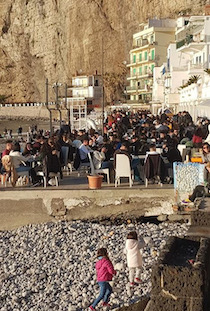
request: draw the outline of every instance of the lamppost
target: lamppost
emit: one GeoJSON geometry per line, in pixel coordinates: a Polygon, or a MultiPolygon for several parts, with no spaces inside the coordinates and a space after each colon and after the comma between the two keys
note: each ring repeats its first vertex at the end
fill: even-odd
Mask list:
{"type": "Polygon", "coordinates": [[[69,127],[70,125],[70,109],[68,108],[67,99],[67,95],[68,87],[66,83],[65,85],[65,108],[67,111],[67,117],[69,127]]]}
{"type": "Polygon", "coordinates": [[[55,101],[57,111],[58,109],[59,115],[59,119],[60,127],[61,129],[62,121],[62,113],[59,107],[58,93],[58,89],[61,85],[62,87],[62,84],[57,82],[53,84],[53,88],[55,89],[55,98],[56,96],[55,101]]]}
{"type": "Polygon", "coordinates": [[[50,131],[51,135],[53,131],[52,120],[52,112],[53,110],[57,110],[59,112],[60,118],[60,128],[61,126],[62,118],[62,114],[60,109],[59,107],[58,92],[58,88],[63,85],[62,84],[57,82],[52,85],[55,91],[55,104],[56,108],[50,108],[49,105],[49,82],[47,78],[45,83],[46,95],[46,107],[49,112],[50,118],[50,131]]]}
{"type": "Polygon", "coordinates": [[[105,102],[105,98],[104,83],[104,47],[103,34],[102,36],[102,46],[101,44],[102,48],[102,63],[101,67],[102,66],[101,70],[102,74],[102,129],[101,133],[102,131],[102,137],[104,134],[104,116],[105,102]]]}
{"type": "Polygon", "coordinates": [[[46,107],[49,112],[50,116],[50,132],[52,135],[52,129],[53,131],[52,124],[52,111],[49,107],[49,91],[48,87],[49,85],[48,80],[47,78],[45,83],[46,89],[46,107]]]}

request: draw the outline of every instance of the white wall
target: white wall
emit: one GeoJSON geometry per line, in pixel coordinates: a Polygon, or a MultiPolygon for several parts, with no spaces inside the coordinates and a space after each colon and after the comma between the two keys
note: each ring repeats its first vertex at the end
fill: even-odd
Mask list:
{"type": "Polygon", "coordinates": [[[162,72],[163,68],[163,66],[159,67],[154,67],[153,76],[153,86],[152,101],[157,101],[164,102],[164,84],[162,72]]]}

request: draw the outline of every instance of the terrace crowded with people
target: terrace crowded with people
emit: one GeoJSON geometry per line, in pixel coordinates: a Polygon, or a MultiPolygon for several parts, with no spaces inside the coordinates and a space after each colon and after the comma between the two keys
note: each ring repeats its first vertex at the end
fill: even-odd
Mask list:
{"type": "Polygon", "coordinates": [[[84,129],[70,131],[70,127],[65,125],[51,135],[48,131],[30,129],[25,140],[21,133],[18,137],[20,141],[7,140],[5,149],[1,155],[1,175],[2,185],[10,176],[14,186],[20,176],[26,176],[31,182],[31,186],[41,186],[44,179],[44,185],[50,184],[53,185],[52,177],[63,179],[64,172],[71,173],[73,168],[80,172],[82,168],[91,169],[91,160],[95,170],[104,169],[108,169],[111,178],[111,182],[114,182],[116,167],[117,155],[122,154],[128,157],[130,162],[130,169],[133,173],[133,179],[136,184],[153,183],[173,183],[173,162],[196,161],[205,163],[209,161],[210,148],[208,143],[209,125],[209,120],[205,119],[199,119],[195,125],[191,117],[188,112],[180,112],[173,116],[163,113],[159,116],[155,116],[145,111],[139,111],[135,113],[122,111],[114,111],[107,116],[107,118],[104,123],[104,136],[92,128],[86,132],[84,129]]]}

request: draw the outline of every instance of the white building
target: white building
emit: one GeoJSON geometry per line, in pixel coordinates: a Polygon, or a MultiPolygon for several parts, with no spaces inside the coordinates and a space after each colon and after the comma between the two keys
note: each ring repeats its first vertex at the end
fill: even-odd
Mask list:
{"type": "MultiPolygon", "coordinates": [[[[194,120],[196,120],[198,116],[202,116],[205,112],[207,117],[207,112],[209,111],[210,101],[208,105],[208,100],[207,95],[210,91],[209,86],[209,78],[205,71],[205,70],[210,68],[210,57],[209,53],[210,49],[210,16],[204,16],[200,16],[182,17],[178,18],[177,22],[176,39],[176,45],[177,51],[185,54],[189,56],[190,58],[187,69],[188,74],[189,78],[196,76],[197,80],[189,85],[189,83],[184,83],[184,85],[180,92],[180,104],[178,110],[185,110],[190,112],[194,120]],[[205,102],[205,108],[202,108],[202,106],[205,102]]],[[[209,119],[210,118],[210,114],[208,114],[209,119]]]]}
{"type": "Polygon", "coordinates": [[[153,113],[157,112],[157,109],[161,107],[163,111],[163,108],[168,108],[175,112],[180,100],[179,90],[180,86],[188,80],[188,71],[187,73],[188,63],[190,58],[189,55],[181,53],[176,50],[176,43],[170,43],[167,49],[167,55],[166,59],[167,63],[165,63],[160,67],[155,67],[154,71],[153,90],[152,103],[153,113]]]}
{"type": "Polygon", "coordinates": [[[87,120],[87,116],[90,111],[91,110],[98,107],[101,107],[103,98],[103,92],[102,79],[101,75],[94,74],[96,75],[80,75],[72,77],[72,81],[71,85],[68,90],[71,92],[71,96],[67,98],[67,106],[70,111],[70,117],[71,127],[76,129],[83,128],[88,128],[87,120]]]}
{"type": "Polygon", "coordinates": [[[93,108],[101,105],[102,101],[103,90],[102,83],[102,79],[101,75],[94,75],[86,76],[88,75],[80,76],[76,76],[72,78],[72,85],[70,88],[71,92],[72,92],[70,100],[74,101],[75,100],[86,100],[88,108],[93,108]]]}
{"type": "Polygon", "coordinates": [[[152,99],[152,92],[153,78],[154,68],[161,65],[165,61],[167,49],[168,44],[172,41],[174,42],[175,38],[175,27],[176,25],[175,20],[171,19],[150,19],[147,24],[141,24],[140,26],[141,30],[133,35],[133,46],[130,52],[130,62],[127,66],[130,70],[130,74],[127,80],[129,81],[130,86],[126,88],[126,93],[130,96],[130,100],[134,103],[137,103],[142,105],[145,104],[149,107],[149,103],[152,99]]]}

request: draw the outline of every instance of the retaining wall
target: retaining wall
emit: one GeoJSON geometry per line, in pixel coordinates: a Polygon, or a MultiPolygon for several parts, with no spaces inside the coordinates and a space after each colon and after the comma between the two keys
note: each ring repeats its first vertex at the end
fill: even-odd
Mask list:
{"type": "Polygon", "coordinates": [[[209,227],[210,229],[210,198],[205,198],[201,204],[200,209],[197,210],[192,212],[191,215],[191,224],[192,226],[201,227],[209,227]]]}
{"type": "Polygon", "coordinates": [[[158,311],[162,310],[173,311],[209,311],[209,304],[210,264],[209,260],[210,252],[210,239],[192,238],[184,239],[171,237],[168,241],[164,249],[161,253],[157,264],[153,267],[152,278],[152,286],[151,299],[148,311],[158,311]],[[194,259],[194,264],[189,264],[188,259],[194,259]],[[182,245],[184,250],[180,251],[182,245]],[[177,259],[177,264],[175,263],[177,259]]]}

